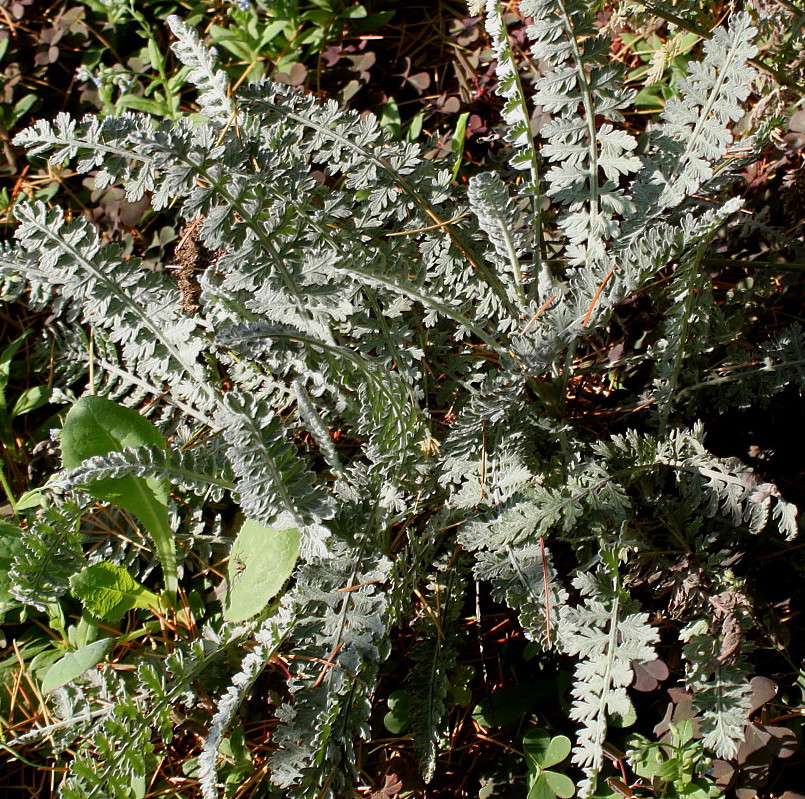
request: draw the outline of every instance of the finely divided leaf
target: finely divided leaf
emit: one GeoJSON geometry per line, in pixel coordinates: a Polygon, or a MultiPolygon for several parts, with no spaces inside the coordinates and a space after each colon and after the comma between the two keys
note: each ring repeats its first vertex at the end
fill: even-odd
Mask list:
{"type": "Polygon", "coordinates": [[[188,79],[195,84],[199,92],[198,101],[203,113],[216,123],[225,124],[230,118],[233,112],[233,104],[227,93],[228,89],[228,79],[224,71],[215,69],[215,53],[203,45],[196,30],[174,15],[170,15],[167,20],[173,34],[177,37],[177,41],[173,43],[172,48],[181,62],[190,68],[188,79]]]}

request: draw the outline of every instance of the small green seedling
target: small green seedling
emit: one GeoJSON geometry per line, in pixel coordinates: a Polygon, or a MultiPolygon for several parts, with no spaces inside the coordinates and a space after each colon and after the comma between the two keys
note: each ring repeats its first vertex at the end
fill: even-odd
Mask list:
{"type": "Polygon", "coordinates": [[[695,738],[691,720],[684,720],[671,725],[671,744],[650,741],[639,735],[631,737],[628,757],[632,768],[637,775],[648,782],[658,795],[672,799],[684,797],[688,799],[705,799],[719,795],[719,789],[704,773],[710,762],[706,755],[702,741],[695,738]]]}

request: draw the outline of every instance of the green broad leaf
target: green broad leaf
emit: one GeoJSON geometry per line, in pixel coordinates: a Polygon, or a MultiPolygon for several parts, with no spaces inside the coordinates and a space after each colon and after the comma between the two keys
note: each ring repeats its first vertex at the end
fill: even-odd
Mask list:
{"type": "Polygon", "coordinates": [[[384,10],[369,14],[361,19],[353,20],[351,26],[356,33],[365,33],[376,29],[388,23],[394,16],[396,12],[393,10],[384,10]]]}
{"type": "Polygon", "coordinates": [[[535,729],[525,734],[523,740],[524,752],[535,760],[543,770],[563,762],[569,755],[571,750],[571,743],[568,737],[560,735],[553,738],[547,730],[535,729]]]}
{"type": "Polygon", "coordinates": [[[311,22],[316,28],[320,28],[321,30],[308,31],[305,37],[305,41],[314,41],[314,38],[323,38],[323,30],[328,27],[331,22],[332,12],[328,10],[314,10],[316,9],[302,13],[301,18],[302,20],[311,22]]]}
{"type": "Polygon", "coordinates": [[[165,115],[167,108],[167,104],[164,99],[142,97],[134,95],[125,95],[118,100],[115,104],[116,109],[120,111],[127,110],[131,110],[158,115],[165,115]]]}
{"type": "Polygon", "coordinates": [[[569,799],[576,795],[576,788],[574,783],[567,775],[552,771],[545,771],[542,775],[550,788],[553,794],[561,799],[569,799]]]}
{"type": "Polygon", "coordinates": [[[214,43],[222,47],[237,57],[248,62],[252,61],[255,55],[250,47],[242,42],[235,33],[217,25],[214,25],[209,28],[208,34],[214,43]]]}
{"type": "Polygon", "coordinates": [[[695,739],[693,724],[690,719],[682,719],[671,725],[671,729],[674,746],[680,747],[695,739]]]}
{"type": "Polygon", "coordinates": [[[47,646],[33,656],[30,660],[27,665],[29,672],[41,681],[51,667],[62,658],[61,650],[55,649],[52,645],[52,640],[50,640],[47,646]]]}
{"type": "Polygon", "coordinates": [[[647,749],[643,755],[632,764],[632,769],[637,775],[646,779],[653,779],[657,772],[662,766],[665,760],[658,746],[654,745],[647,749]]]}
{"type": "Polygon", "coordinates": [[[133,579],[125,568],[111,563],[103,562],[85,568],[70,578],[70,588],[73,595],[80,600],[86,609],[96,617],[109,621],[119,621],[130,610],[136,608],[150,608],[156,610],[160,607],[158,596],[133,579]]]}
{"type": "Polygon", "coordinates": [[[266,46],[271,43],[272,40],[283,33],[286,29],[288,24],[283,20],[272,22],[265,26],[264,27],[260,34],[259,49],[261,50],[266,46]]]}
{"type": "Polygon", "coordinates": [[[104,638],[87,645],[76,651],[66,654],[53,664],[45,674],[42,681],[41,690],[43,694],[48,693],[76,679],[103,660],[112,647],[115,639],[111,638],[104,638]]]}
{"type": "Polygon", "coordinates": [[[135,773],[129,777],[128,794],[131,799],[142,799],[145,797],[147,790],[147,784],[145,776],[142,774],[135,773]]]}
{"type": "Polygon", "coordinates": [[[458,118],[451,143],[451,151],[455,159],[452,170],[452,179],[456,180],[460,170],[464,151],[466,136],[467,125],[470,114],[464,111],[458,118]]]}
{"type": "MultiPolygon", "coordinates": [[[[82,613],[76,624],[69,626],[66,631],[67,639],[71,648],[77,650],[82,648],[98,638],[98,620],[90,614],[86,613],[82,613]]],[[[55,610],[61,611],[60,603],[52,603],[51,607],[55,610]]],[[[64,620],[62,616],[59,627],[64,630],[64,620]]]]}
{"type": "Polygon", "coordinates": [[[263,526],[252,520],[247,520],[243,523],[233,544],[230,555],[226,591],[223,602],[224,619],[231,622],[240,622],[255,616],[263,610],[271,599],[277,595],[290,576],[299,556],[300,532],[297,528],[279,530],[263,526]]]}
{"type": "MultiPolygon", "coordinates": [[[[165,439],[157,428],[133,409],[124,407],[103,397],[89,396],[79,400],[68,412],[62,432],[61,442],[63,466],[69,470],[75,468],[88,458],[105,455],[129,447],[150,445],[167,448],[165,439]]],[[[170,594],[175,594],[178,588],[175,543],[169,521],[167,506],[170,484],[165,480],[127,476],[119,478],[106,478],[81,487],[97,500],[109,502],[136,515],[151,536],[162,566],[166,587],[170,594]]]]}
{"type": "Polygon", "coordinates": [[[223,740],[219,748],[219,752],[222,758],[227,765],[224,782],[227,787],[224,792],[224,797],[232,797],[251,774],[255,771],[253,759],[246,745],[242,724],[235,724],[223,740]]]}
{"type": "Polygon", "coordinates": [[[364,5],[357,4],[347,8],[343,13],[343,17],[351,19],[366,19],[369,15],[364,5]]]}
{"type": "Polygon", "coordinates": [[[384,725],[388,731],[394,735],[399,735],[403,733],[408,726],[410,719],[410,698],[406,690],[396,691],[390,695],[387,701],[390,710],[384,715],[384,725]]]}
{"type": "Polygon", "coordinates": [[[699,782],[694,782],[678,791],[678,795],[687,799],[709,799],[723,795],[723,791],[715,784],[702,784],[699,782]]]}
{"type": "Polygon", "coordinates": [[[547,780],[544,773],[540,773],[533,781],[530,785],[527,799],[556,799],[556,795],[547,780]]]}
{"type": "Polygon", "coordinates": [[[637,715],[633,705],[630,702],[629,710],[625,715],[613,714],[610,718],[610,724],[615,727],[622,728],[627,728],[633,725],[637,719],[637,715]]]}
{"type": "Polygon", "coordinates": [[[418,112],[409,122],[406,127],[404,137],[406,141],[412,142],[417,140],[422,131],[424,120],[424,112],[418,112]]]}
{"type": "Polygon", "coordinates": [[[46,404],[50,397],[51,391],[49,387],[44,384],[39,386],[33,386],[25,390],[20,394],[15,403],[11,413],[12,418],[26,414],[46,404]]]}
{"type": "Polygon", "coordinates": [[[15,542],[21,539],[24,531],[16,525],[13,524],[4,520],[0,520],[0,545],[4,542],[15,542]]]}
{"type": "Polygon", "coordinates": [[[33,106],[36,102],[38,98],[35,93],[24,95],[18,102],[15,103],[11,112],[11,119],[12,125],[15,125],[33,106]]]}
{"type": "Polygon", "coordinates": [[[473,713],[473,719],[483,727],[502,727],[516,722],[532,707],[541,701],[555,696],[558,692],[558,684],[556,680],[533,680],[503,686],[495,690],[477,705],[473,713]]]}
{"type": "Polygon", "coordinates": [[[668,782],[674,782],[678,780],[683,770],[681,762],[678,758],[674,757],[664,762],[656,768],[653,776],[660,780],[668,782]]]}
{"type": "Polygon", "coordinates": [[[401,129],[401,118],[398,106],[395,100],[391,97],[379,110],[380,114],[379,119],[380,124],[387,129],[395,136],[399,136],[401,129]]]}
{"type": "Polygon", "coordinates": [[[450,691],[451,697],[453,704],[463,707],[469,707],[473,698],[473,694],[470,688],[466,686],[451,686],[450,691]]]}
{"type": "Polygon", "coordinates": [[[653,87],[651,88],[643,88],[636,94],[634,102],[636,107],[659,112],[663,109],[665,104],[663,100],[659,95],[659,89],[653,87]]]}
{"type": "Polygon", "coordinates": [[[43,506],[45,502],[45,498],[41,488],[35,488],[22,494],[16,502],[14,506],[16,511],[29,510],[34,508],[38,508],[43,506]]]}
{"type": "Polygon", "coordinates": [[[160,71],[160,67],[164,67],[165,57],[157,45],[156,41],[153,39],[149,39],[147,43],[147,53],[151,65],[156,71],[160,71]]]}

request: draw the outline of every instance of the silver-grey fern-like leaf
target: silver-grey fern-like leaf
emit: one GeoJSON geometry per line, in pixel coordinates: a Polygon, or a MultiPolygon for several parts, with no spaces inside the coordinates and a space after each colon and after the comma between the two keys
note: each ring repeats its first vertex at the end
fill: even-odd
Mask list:
{"type": "Polygon", "coordinates": [[[496,92],[506,100],[501,114],[508,126],[507,137],[514,149],[514,154],[511,160],[512,165],[517,169],[529,171],[528,192],[532,195],[533,207],[538,209],[539,176],[538,155],[532,131],[529,111],[518,73],[518,67],[507,32],[502,8],[499,0],[485,0],[485,27],[492,41],[495,51],[498,82],[496,92]]]}
{"type": "Polygon", "coordinates": [[[390,610],[387,595],[376,587],[388,578],[391,564],[385,557],[362,556],[362,546],[356,552],[334,541],[328,554],[316,564],[306,565],[298,569],[296,586],[285,602],[299,615],[289,640],[293,646],[292,675],[289,686],[295,702],[285,702],[278,711],[279,724],[271,739],[278,746],[270,758],[272,783],[283,790],[286,797],[300,799],[313,795],[332,798],[341,794],[354,770],[354,736],[368,737],[369,697],[379,664],[387,653],[387,635],[390,610]]]}
{"type": "Polygon", "coordinates": [[[198,776],[203,799],[218,799],[220,794],[216,783],[217,777],[217,764],[219,748],[236,712],[245,700],[249,691],[269,660],[277,654],[280,646],[284,641],[295,619],[283,607],[276,614],[262,623],[254,635],[252,649],[243,657],[239,671],[232,676],[228,687],[218,702],[209,726],[206,738],[198,757],[198,776]]]}
{"type": "Polygon", "coordinates": [[[544,543],[536,542],[518,546],[509,546],[493,551],[481,550],[476,555],[476,562],[473,569],[476,579],[490,581],[494,598],[507,604],[519,613],[520,622],[527,637],[531,640],[540,642],[547,649],[556,642],[558,618],[569,595],[558,581],[556,571],[544,543]]]}
{"type": "Polygon", "coordinates": [[[198,90],[198,102],[203,113],[213,121],[219,124],[224,124],[231,118],[234,105],[228,94],[228,78],[223,70],[215,70],[215,53],[202,44],[198,32],[175,15],[167,17],[167,22],[177,40],[172,44],[172,48],[181,62],[189,67],[188,80],[195,84],[198,90]]]}
{"type": "Polygon", "coordinates": [[[38,268],[63,295],[80,305],[84,319],[90,324],[103,328],[120,348],[132,371],[148,375],[173,387],[177,393],[208,409],[214,401],[215,393],[197,359],[204,345],[196,321],[181,311],[179,292],[162,275],[143,270],[137,258],[124,258],[119,246],[101,243],[96,229],[81,217],[67,224],[60,209],[50,211],[41,203],[30,205],[21,202],[14,208],[19,224],[15,236],[25,252],[37,254],[38,268]]]}
{"type": "Polygon", "coordinates": [[[725,154],[733,139],[728,124],[737,121],[743,114],[742,103],[748,97],[755,70],[747,62],[757,54],[757,48],[752,42],[757,32],[748,12],[740,12],[732,16],[727,27],[716,28],[712,37],[704,43],[704,60],[690,62],[687,76],[679,82],[679,95],[669,99],[664,108],[661,127],[651,135],[653,154],[648,157],[635,189],[645,218],[646,200],[650,198],[660,207],[674,207],[695,192],[713,176],[713,167],[725,154]]]}
{"type": "Polygon", "coordinates": [[[519,222],[519,215],[504,183],[496,173],[483,173],[470,179],[467,194],[471,208],[478,218],[479,225],[489,238],[499,262],[509,270],[513,278],[514,298],[522,305],[527,304],[523,286],[521,261],[525,248],[524,232],[519,222]]]}
{"type": "Polygon", "coordinates": [[[570,264],[580,265],[605,258],[605,242],[616,237],[619,230],[618,217],[631,212],[632,202],[618,186],[621,177],[637,171],[641,165],[634,153],[637,142],[630,134],[615,127],[633,94],[623,87],[621,66],[611,60],[605,37],[596,36],[592,7],[579,0],[524,0],[519,11],[534,20],[526,31],[533,44],[530,50],[537,61],[544,61],[551,67],[536,83],[535,103],[554,116],[540,132],[548,140],[540,151],[552,165],[545,175],[547,194],[565,206],[559,225],[569,241],[566,254],[570,264]],[[597,118],[604,118],[606,122],[598,125],[597,118]]]}
{"type": "Polygon", "coordinates": [[[409,699],[409,729],[414,739],[414,745],[421,772],[426,782],[430,782],[435,772],[437,745],[443,734],[445,718],[448,710],[447,685],[448,673],[455,666],[457,657],[457,643],[460,631],[457,622],[468,584],[466,562],[453,563],[445,557],[429,580],[424,600],[426,607],[414,623],[416,638],[410,652],[412,667],[405,689],[409,699]]]}
{"type": "Polygon", "coordinates": [[[21,537],[22,548],[16,555],[11,567],[11,579],[12,593],[18,601],[44,611],[48,604],[56,600],[68,590],[70,576],[81,569],[86,564],[81,545],[80,522],[85,508],[70,499],[50,498],[47,503],[36,515],[30,527],[21,537]]]}
{"type": "Polygon", "coordinates": [[[687,681],[694,691],[694,706],[701,715],[700,727],[705,745],[721,758],[730,759],[736,755],[739,745],[744,739],[744,731],[752,709],[750,688],[748,678],[750,672],[746,664],[731,656],[729,661],[719,657],[723,642],[720,636],[714,635],[711,629],[712,619],[699,619],[684,627],[679,636],[685,643],[683,651],[688,664],[687,681]]]}
{"type": "Polygon", "coordinates": [[[320,551],[328,534],[323,522],[333,514],[327,494],[316,482],[315,475],[309,472],[301,456],[287,440],[281,420],[274,409],[246,394],[229,393],[225,397],[216,420],[228,445],[227,455],[237,479],[237,491],[242,511],[246,516],[266,525],[274,524],[278,517],[284,515],[303,531],[303,555],[308,557],[320,551]]]}
{"type": "Polygon", "coordinates": [[[209,474],[210,458],[197,458],[192,451],[177,450],[145,446],[141,447],[126,447],[120,451],[90,458],[66,474],[65,479],[70,486],[81,486],[103,479],[127,476],[152,477],[163,479],[214,502],[220,501],[226,491],[233,491],[236,487],[235,483],[224,474],[209,474]]]}
{"type": "Polygon", "coordinates": [[[575,682],[572,690],[573,702],[569,716],[581,725],[576,738],[573,760],[585,772],[585,779],[578,785],[578,796],[583,798],[592,795],[604,760],[603,747],[606,735],[608,715],[628,716],[633,707],[625,689],[633,680],[632,662],[653,660],[655,656],[654,644],[659,641],[659,634],[649,623],[649,614],[634,611],[634,605],[620,586],[615,565],[610,563],[595,574],[579,574],[572,582],[583,597],[578,606],[563,605],[560,612],[558,634],[560,649],[580,659],[575,670],[575,682]]]}

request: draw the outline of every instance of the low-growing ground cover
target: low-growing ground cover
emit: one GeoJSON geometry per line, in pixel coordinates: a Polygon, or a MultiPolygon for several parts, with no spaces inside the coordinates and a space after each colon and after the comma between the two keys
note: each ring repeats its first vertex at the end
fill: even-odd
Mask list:
{"type": "Polygon", "coordinates": [[[802,549],[798,542],[803,362],[799,11],[787,5],[763,5],[754,16],[715,6],[588,6],[542,0],[509,7],[361,5],[59,5],[55,15],[21,3],[2,6],[8,19],[6,229],[17,237],[1,253],[7,327],[0,364],[5,511],[0,540],[3,689],[0,716],[9,790],[66,797],[221,796],[797,796],[803,700],[802,549]],[[84,121],[38,122],[53,99],[84,121]],[[339,99],[363,116],[294,92],[288,85],[339,99]],[[58,71],[76,76],[76,89],[59,89],[58,71]]]}

